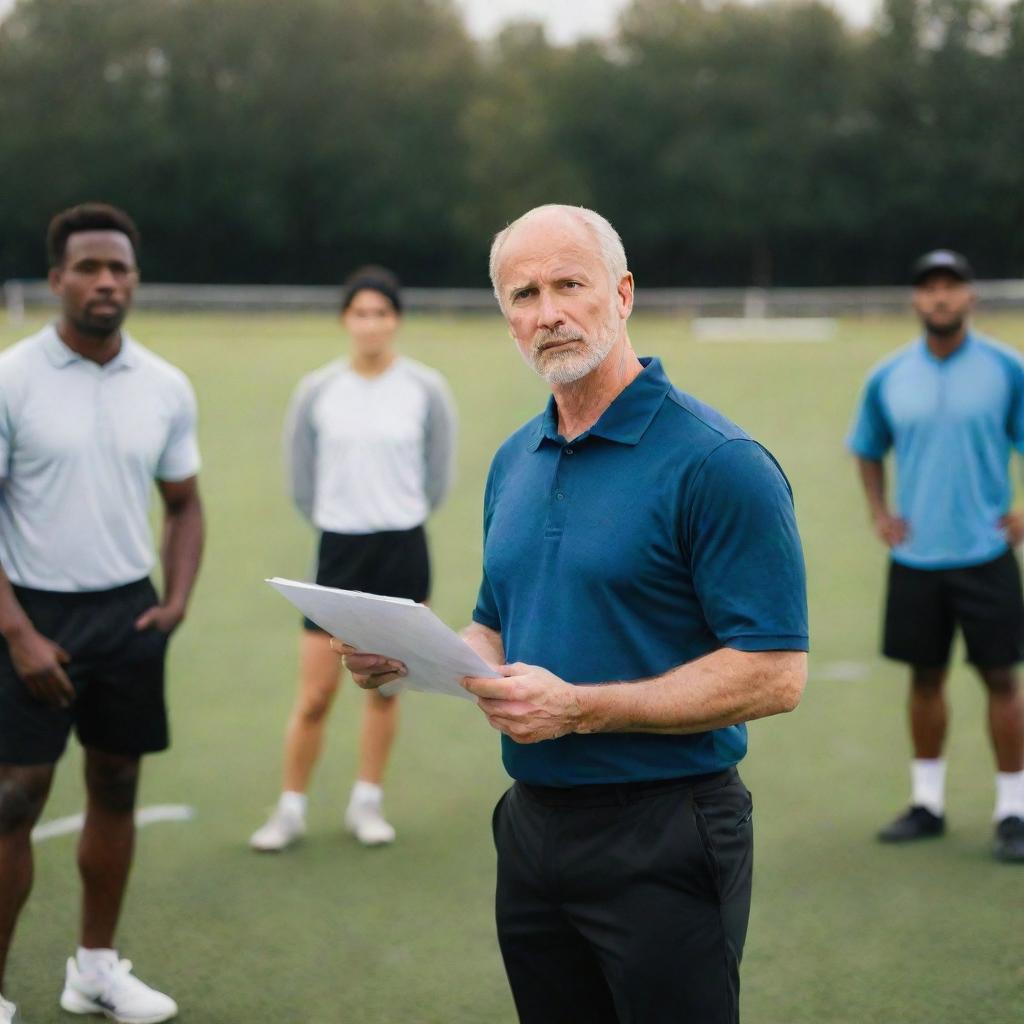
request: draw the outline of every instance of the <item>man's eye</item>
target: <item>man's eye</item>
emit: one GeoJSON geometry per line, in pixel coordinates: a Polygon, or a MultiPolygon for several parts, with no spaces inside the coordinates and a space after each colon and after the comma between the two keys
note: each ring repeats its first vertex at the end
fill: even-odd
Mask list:
{"type": "Polygon", "coordinates": [[[522,289],[515,292],[513,296],[513,300],[516,301],[521,299],[526,298],[533,294],[534,289],[522,289]]]}
{"type": "Polygon", "coordinates": [[[576,281],[565,281],[563,287],[570,288],[574,289],[580,287],[580,283],[576,281]]]}

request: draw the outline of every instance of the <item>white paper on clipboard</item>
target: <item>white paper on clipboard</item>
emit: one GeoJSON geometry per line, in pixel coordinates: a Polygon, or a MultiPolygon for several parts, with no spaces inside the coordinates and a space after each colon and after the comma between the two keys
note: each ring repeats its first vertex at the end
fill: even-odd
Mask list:
{"type": "Polygon", "coordinates": [[[276,577],[265,580],[306,616],[327,632],[362,651],[381,655],[404,663],[409,671],[407,676],[381,687],[380,692],[389,696],[407,689],[477,700],[461,686],[460,680],[466,676],[497,678],[499,674],[426,606],[408,600],[337,589],[276,577]]]}

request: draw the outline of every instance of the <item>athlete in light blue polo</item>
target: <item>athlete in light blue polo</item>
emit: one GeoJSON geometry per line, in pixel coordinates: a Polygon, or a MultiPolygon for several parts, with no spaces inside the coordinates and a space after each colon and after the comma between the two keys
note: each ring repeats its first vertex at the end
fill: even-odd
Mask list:
{"type": "Polygon", "coordinates": [[[997,762],[996,857],[1024,862],[1024,713],[1015,666],[1024,656],[1024,614],[1019,567],[1012,548],[1024,538],[1024,517],[1011,511],[1012,493],[1009,471],[1012,450],[1024,451],[1024,361],[1016,351],[971,331],[966,320],[974,302],[971,267],[961,255],[941,249],[922,257],[915,266],[913,302],[925,334],[881,363],[869,376],[848,443],[857,460],[877,534],[892,549],[883,653],[911,665],[910,719],[914,750],[911,808],[879,833],[881,841],[896,842],[941,835],[945,827],[943,750],[948,716],[944,687],[954,630],[962,628],[970,662],[976,667],[988,691],[990,732],[997,762]],[[892,449],[897,469],[895,513],[888,510],[883,459],[892,449]]]}

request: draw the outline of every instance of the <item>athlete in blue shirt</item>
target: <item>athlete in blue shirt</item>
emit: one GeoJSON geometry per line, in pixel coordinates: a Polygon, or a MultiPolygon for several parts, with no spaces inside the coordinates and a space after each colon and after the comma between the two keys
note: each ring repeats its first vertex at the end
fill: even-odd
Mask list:
{"type": "MultiPolygon", "coordinates": [[[[580,208],[552,206],[533,209],[496,237],[491,253],[491,278],[514,339],[526,359],[552,386],[548,409],[507,439],[493,461],[485,498],[484,576],[467,639],[503,678],[464,680],[492,725],[501,732],[505,766],[516,782],[495,808],[498,937],[520,1019],[527,1024],[737,1022],[739,971],[750,901],[752,824],[750,796],[734,768],[746,751],[745,722],[792,709],[801,697],[806,673],[807,625],[803,564],[789,485],[767,451],[719,413],[673,387],[657,359],[638,359],[627,334],[634,287],[620,239],[606,219],[580,208]]],[[[345,656],[360,685],[380,685],[402,667],[354,652],[345,656]]]]}
{"type": "Polygon", "coordinates": [[[967,320],[975,302],[971,269],[965,257],[945,249],[922,256],[913,270],[913,304],[925,334],[881,363],[869,376],[850,437],[877,534],[891,550],[883,653],[911,665],[910,720],[914,751],[911,807],[878,834],[882,841],[897,842],[941,835],[945,829],[943,749],[949,719],[944,688],[955,627],[963,631],[968,657],[987,687],[990,731],[997,764],[994,852],[999,859],[1024,862],[1024,712],[1015,665],[1024,655],[1024,614],[1019,567],[1013,548],[1024,539],[1024,516],[1013,511],[1009,467],[1012,448],[1024,452],[1024,362],[1017,352],[971,331],[967,320]],[[898,479],[894,512],[887,502],[884,457],[893,450],[898,479]]]}

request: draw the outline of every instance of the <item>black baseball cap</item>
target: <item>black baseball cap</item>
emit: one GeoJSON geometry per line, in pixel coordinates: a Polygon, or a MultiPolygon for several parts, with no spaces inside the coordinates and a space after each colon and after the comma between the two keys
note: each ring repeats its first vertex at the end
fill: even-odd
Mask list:
{"type": "Polygon", "coordinates": [[[917,285],[929,274],[939,271],[948,273],[965,282],[973,281],[974,275],[973,270],[967,259],[961,254],[951,250],[939,249],[927,253],[919,258],[913,265],[911,272],[911,283],[917,285]]]}

